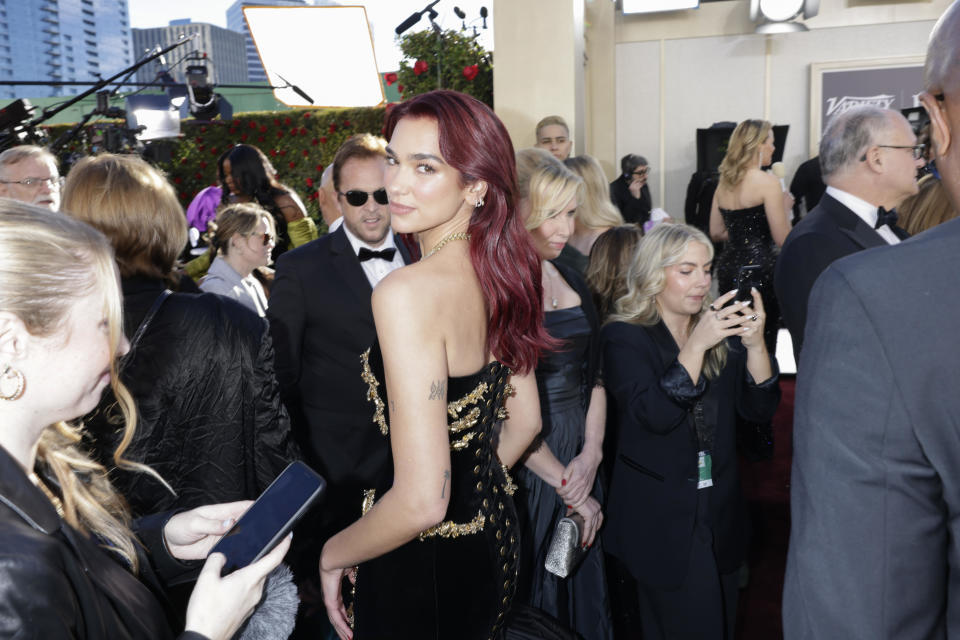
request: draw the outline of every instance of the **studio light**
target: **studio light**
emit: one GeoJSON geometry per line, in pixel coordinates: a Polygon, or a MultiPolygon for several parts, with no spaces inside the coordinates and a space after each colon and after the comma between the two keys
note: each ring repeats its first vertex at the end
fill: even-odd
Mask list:
{"type": "Polygon", "coordinates": [[[624,14],[641,13],[647,13],[694,9],[699,7],[699,0],[622,0],[622,11],[624,14]]]}
{"type": "Polygon", "coordinates": [[[818,14],[820,0],[751,0],[750,9],[750,19],[758,24],[754,32],[767,34],[798,32],[809,30],[802,22],[795,21],[802,16],[805,20],[818,14]]]}

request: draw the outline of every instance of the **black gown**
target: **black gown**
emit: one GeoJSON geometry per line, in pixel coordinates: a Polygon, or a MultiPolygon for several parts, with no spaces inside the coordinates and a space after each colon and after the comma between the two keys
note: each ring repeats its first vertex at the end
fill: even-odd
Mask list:
{"type": "MultiPolygon", "coordinates": [[[[546,571],[544,564],[556,522],[567,512],[555,489],[531,471],[525,469],[517,475],[523,500],[520,507],[524,520],[523,601],[548,613],[587,640],[605,640],[613,638],[601,541],[598,536],[574,574],[562,579],[546,571]]],[[[585,409],[584,394],[591,392],[584,383],[586,354],[592,337],[590,324],[581,306],[546,312],[545,327],[553,337],[563,340],[565,347],[560,351],[544,353],[539,360],[536,371],[542,418],[541,438],[564,467],[583,449],[585,435],[585,409]]],[[[603,505],[599,471],[591,494],[603,505]]]]}
{"type": "Polygon", "coordinates": [[[773,285],[773,274],[779,250],[773,240],[763,204],[751,208],[735,210],[720,209],[729,237],[723,252],[716,261],[716,270],[720,295],[737,287],[737,277],[740,267],[748,265],[759,265],[761,269],[753,275],[760,291],[767,318],[764,330],[764,339],[768,350],[771,354],[775,353],[776,339],[780,323],[780,311],[773,285]]]}
{"type": "MultiPolygon", "coordinates": [[[[504,364],[492,362],[474,375],[448,378],[448,418],[451,460],[450,502],[444,520],[395,550],[359,565],[354,598],[355,639],[480,639],[499,638],[516,589],[520,538],[517,513],[511,496],[516,488],[495,454],[495,429],[505,414],[504,401],[513,392],[508,380],[511,372],[504,364]]],[[[377,344],[363,356],[363,375],[374,410],[373,427],[389,437],[382,356],[377,344]]],[[[393,485],[392,458],[375,488],[367,491],[363,498],[363,514],[393,485]]]]}

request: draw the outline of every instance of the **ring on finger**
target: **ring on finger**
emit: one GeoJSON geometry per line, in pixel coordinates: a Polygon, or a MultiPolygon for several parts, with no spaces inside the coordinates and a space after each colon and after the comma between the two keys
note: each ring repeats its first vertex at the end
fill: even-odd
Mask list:
{"type": "Polygon", "coordinates": [[[750,318],[751,321],[757,321],[759,316],[757,315],[759,314],[753,314],[750,318]]]}
{"type": "Polygon", "coordinates": [[[709,309],[712,311],[717,311],[717,307],[712,303],[710,304],[709,305],[709,309]]]}

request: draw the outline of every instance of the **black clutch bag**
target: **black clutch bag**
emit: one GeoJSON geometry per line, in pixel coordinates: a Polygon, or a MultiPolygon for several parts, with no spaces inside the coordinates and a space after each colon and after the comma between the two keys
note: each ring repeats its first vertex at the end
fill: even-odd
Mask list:
{"type": "Polygon", "coordinates": [[[558,520],[557,524],[546,555],[545,566],[547,571],[561,578],[565,578],[573,573],[586,552],[581,545],[582,532],[584,527],[584,519],[580,514],[574,513],[558,520]]]}

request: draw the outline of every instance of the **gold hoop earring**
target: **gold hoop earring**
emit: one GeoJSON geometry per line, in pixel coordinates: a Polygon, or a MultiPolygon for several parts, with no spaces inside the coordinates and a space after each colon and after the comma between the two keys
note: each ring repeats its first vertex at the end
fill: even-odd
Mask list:
{"type": "Polygon", "coordinates": [[[25,387],[25,380],[22,373],[8,365],[4,370],[2,374],[3,378],[6,379],[14,378],[16,381],[16,390],[11,394],[5,395],[0,391],[0,399],[8,401],[14,401],[20,398],[23,394],[25,387]]]}

